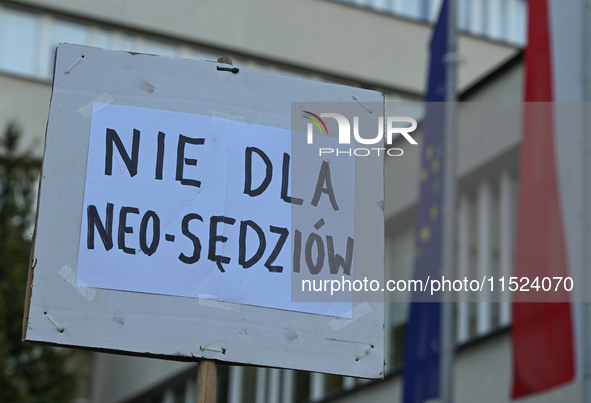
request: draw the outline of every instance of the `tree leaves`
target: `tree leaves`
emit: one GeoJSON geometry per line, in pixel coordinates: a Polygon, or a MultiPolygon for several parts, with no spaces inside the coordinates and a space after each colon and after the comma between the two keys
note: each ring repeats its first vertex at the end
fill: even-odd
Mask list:
{"type": "Polygon", "coordinates": [[[21,131],[18,125],[12,121],[0,138],[0,401],[15,403],[60,403],[72,401],[76,386],[74,374],[66,370],[67,361],[71,350],[27,344],[21,342],[21,334],[28,266],[31,244],[30,238],[33,220],[33,210],[36,195],[35,191],[41,165],[41,160],[19,150],[21,131]]]}

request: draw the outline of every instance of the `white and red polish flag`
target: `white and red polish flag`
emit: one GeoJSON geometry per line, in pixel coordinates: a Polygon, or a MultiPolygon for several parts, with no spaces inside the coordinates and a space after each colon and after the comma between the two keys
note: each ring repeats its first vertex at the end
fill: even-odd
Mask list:
{"type": "MultiPolygon", "coordinates": [[[[520,155],[519,190],[515,268],[515,276],[533,278],[572,276],[577,283],[575,272],[582,272],[584,232],[583,196],[582,191],[583,172],[582,131],[575,121],[566,121],[582,117],[576,111],[583,99],[582,81],[583,27],[583,0],[529,0],[528,43],[525,53],[525,86],[523,132],[520,155]]],[[[577,320],[579,307],[573,294],[558,293],[541,302],[527,302],[533,300],[531,291],[513,294],[514,301],[512,310],[513,374],[512,398],[517,398],[548,390],[576,379],[579,365],[577,320]]]]}

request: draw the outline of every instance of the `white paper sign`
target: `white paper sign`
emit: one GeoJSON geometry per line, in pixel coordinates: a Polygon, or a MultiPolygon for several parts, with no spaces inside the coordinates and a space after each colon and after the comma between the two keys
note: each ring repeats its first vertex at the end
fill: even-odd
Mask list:
{"type": "MultiPolygon", "coordinates": [[[[330,181],[338,206],[337,210],[326,191],[326,167],[321,175],[323,161],[312,147],[298,146],[297,155],[292,153],[292,133],[286,130],[215,117],[116,105],[95,103],[92,115],[76,284],[80,286],[186,297],[196,297],[286,310],[346,317],[351,310],[351,301],[343,303],[296,303],[291,301],[292,270],[296,261],[298,270],[307,270],[301,249],[292,257],[294,231],[308,235],[321,218],[339,253],[344,257],[348,237],[353,237],[355,158],[340,158],[330,161],[330,181]],[[291,178],[297,174],[297,194],[291,194],[291,178]],[[290,172],[295,165],[299,172],[290,172]]],[[[337,139],[321,138],[328,146],[337,139]]],[[[326,262],[324,273],[329,270],[326,262]]]]}

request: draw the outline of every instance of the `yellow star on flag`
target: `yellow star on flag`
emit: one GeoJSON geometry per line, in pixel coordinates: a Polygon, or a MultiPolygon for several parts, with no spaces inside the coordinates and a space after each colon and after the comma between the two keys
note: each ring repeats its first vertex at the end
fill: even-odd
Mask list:
{"type": "Polygon", "coordinates": [[[424,242],[430,241],[429,240],[431,235],[431,231],[430,227],[424,227],[421,229],[420,236],[421,240],[424,242]]]}

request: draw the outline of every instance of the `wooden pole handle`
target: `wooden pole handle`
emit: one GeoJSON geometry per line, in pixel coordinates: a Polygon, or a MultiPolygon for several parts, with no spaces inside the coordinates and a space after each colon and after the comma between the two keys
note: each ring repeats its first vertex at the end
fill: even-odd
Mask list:
{"type": "MultiPolygon", "coordinates": [[[[197,374],[196,397],[196,403],[215,403],[216,397],[216,388],[217,364],[215,361],[207,359],[201,359],[198,363],[197,374]]],[[[225,56],[218,58],[217,62],[226,64],[233,65],[233,61],[230,57],[225,56]]]]}
{"type": "Polygon", "coordinates": [[[215,403],[216,397],[216,386],[217,364],[214,360],[203,359],[199,361],[197,370],[196,403],[215,403]]]}
{"type": "Polygon", "coordinates": [[[223,57],[219,57],[217,60],[218,63],[222,63],[226,64],[233,65],[233,62],[231,58],[227,56],[221,56],[223,57]]]}

